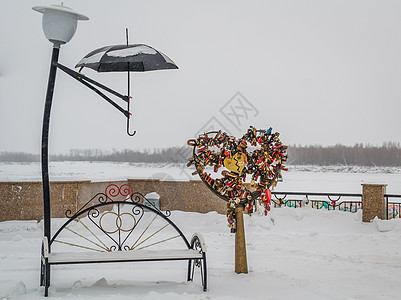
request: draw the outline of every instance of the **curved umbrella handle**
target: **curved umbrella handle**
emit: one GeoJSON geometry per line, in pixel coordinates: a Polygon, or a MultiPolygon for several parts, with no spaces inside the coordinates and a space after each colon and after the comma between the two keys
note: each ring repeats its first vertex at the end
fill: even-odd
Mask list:
{"type": "Polygon", "coordinates": [[[134,136],[136,134],[136,130],[132,133],[130,133],[130,125],[129,127],[130,123],[130,120],[131,112],[127,118],[127,134],[130,136],[134,136]]]}
{"type": "Polygon", "coordinates": [[[130,101],[132,97],[130,96],[128,96],[127,106],[127,110],[128,114],[127,117],[127,133],[129,136],[133,136],[137,133],[136,132],[135,130],[133,133],[130,133],[130,119],[132,115],[132,113],[130,111],[130,101]]]}

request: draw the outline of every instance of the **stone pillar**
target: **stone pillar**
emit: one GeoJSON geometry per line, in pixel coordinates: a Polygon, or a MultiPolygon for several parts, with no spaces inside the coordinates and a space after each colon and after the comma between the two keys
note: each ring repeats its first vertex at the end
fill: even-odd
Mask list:
{"type": "Polygon", "coordinates": [[[386,219],[386,210],[387,210],[385,197],[384,196],[386,192],[386,188],[387,184],[362,184],[362,206],[363,210],[362,215],[362,222],[369,222],[375,218],[376,216],[380,219],[386,219]]]}

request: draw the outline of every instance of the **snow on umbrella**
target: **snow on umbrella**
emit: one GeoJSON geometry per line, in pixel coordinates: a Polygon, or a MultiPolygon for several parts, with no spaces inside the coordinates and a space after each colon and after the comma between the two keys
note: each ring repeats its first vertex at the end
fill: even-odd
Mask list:
{"type": "Polygon", "coordinates": [[[161,52],[145,44],[132,44],[130,45],[120,45],[106,46],[95,50],[86,55],[75,67],[79,68],[87,67],[95,70],[99,72],[110,72],[129,71],[140,72],[167,69],[178,69],[177,65],[167,56],[161,52]]]}

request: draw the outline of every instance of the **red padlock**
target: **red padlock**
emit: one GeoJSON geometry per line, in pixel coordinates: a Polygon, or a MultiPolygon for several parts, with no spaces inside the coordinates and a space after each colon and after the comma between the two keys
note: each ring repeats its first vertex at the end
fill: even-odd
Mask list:
{"type": "Polygon", "coordinates": [[[205,148],[206,150],[206,146],[204,146],[200,148],[197,150],[198,153],[204,150],[205,148]]]}
{"type": "Polygon", "coordinates": [[[265,192],[265,196],[267,201],[270,203],[271,199],[271,193],[270,189],[266,189],[265,192]]]}

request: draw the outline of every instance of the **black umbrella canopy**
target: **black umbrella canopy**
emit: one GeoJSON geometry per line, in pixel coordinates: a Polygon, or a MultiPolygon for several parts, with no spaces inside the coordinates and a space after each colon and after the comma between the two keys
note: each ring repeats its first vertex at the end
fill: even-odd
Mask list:
{"type": "Polygon", "coordinates": [[[166,55],[150,46],[143,44],[132,44],[130,45],[118,45],[106,46],[95,50],[86,55],[75,67],[80,68],[87,67],[95,70],[99,72],[116,72],[129,71],[140,72],[167,69],[178,69],[178,66],[166,55]]]}

